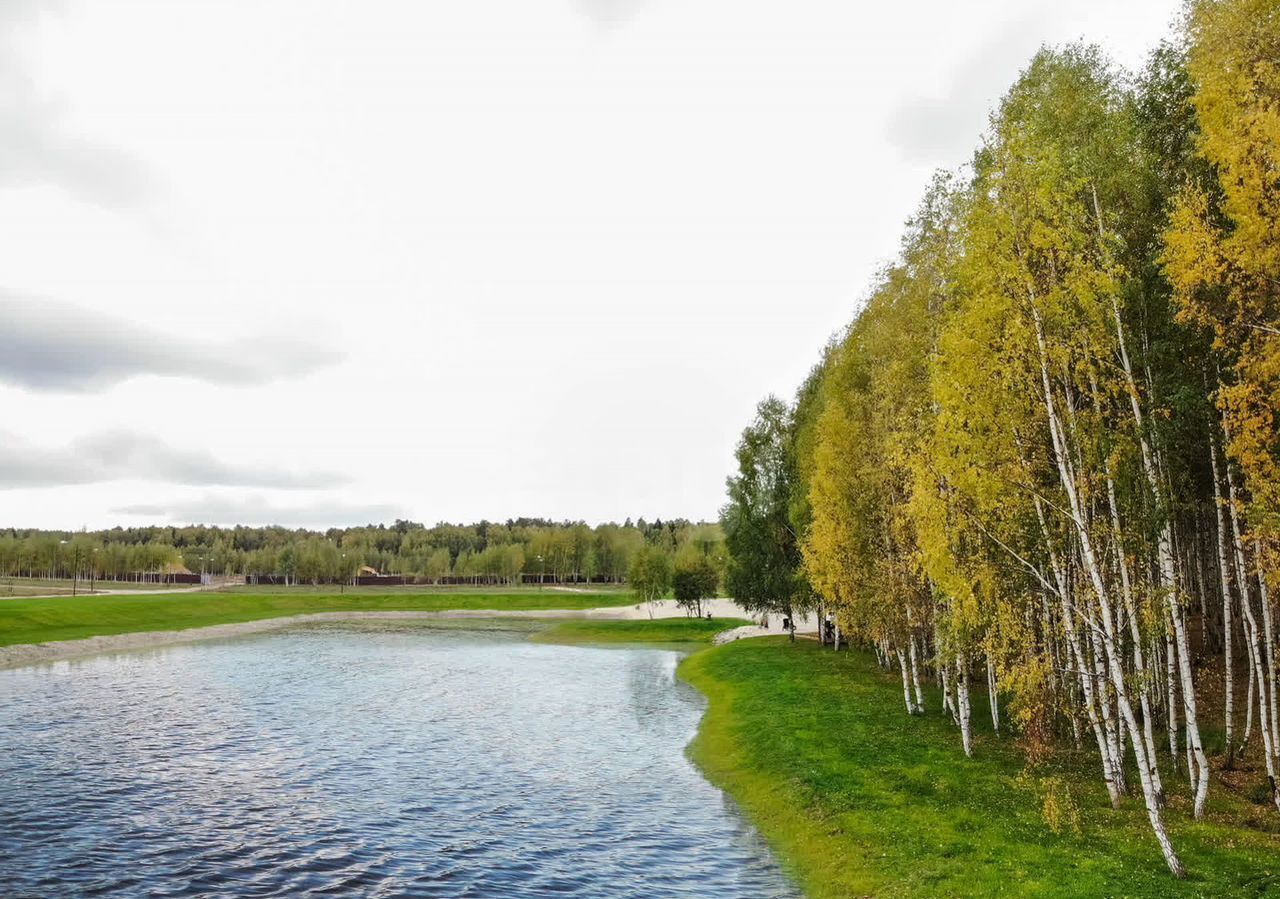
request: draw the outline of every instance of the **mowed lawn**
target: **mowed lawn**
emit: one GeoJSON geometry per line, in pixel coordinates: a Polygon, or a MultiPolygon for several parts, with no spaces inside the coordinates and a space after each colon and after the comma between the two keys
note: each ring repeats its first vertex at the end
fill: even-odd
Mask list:
{"type": "Polygon", "coordinates": [[[860,652],[836,654],[811,642],[766,638],[741,641],[695,653],[682,662],[681,674],[710,697],[710,707],[690,753],[713,781],[733,794],[814,899],[841,897],[992,896],[1079,897],[1280,896],[1280,816],[1271,805],[1250,803],[1214,783],[1206,822],[1191,822],[1185,779],[1174,782],[1168,814],[1171,834],[1189,874],[1182,882],[1169,875],[1149,829],[1140,798],[1129,798],[1121,811],[1111,810],[1091,756],[1083,752],[1033,770],[1009,739],[993,737],[984,696],[974,696],[974,719],[979,731],[975,759],[963,757],[957,729],[941,715],[938,691],[929,693],[927,715],[912,720],[905,715],[900,678],[877,668],[873,657],[860,652]],[[1045,795],[1057,796],[1059,828],[1046,825],[1045,795]]]}
{"type": "Polygon", "coordinates": [[[692,618],[677,617],[650,620],[646,619],[620,621],[602,620],[570,620],[554,623],[533,635],[534,641],[565,644],[710,644],[717,633],[752,623],[746,620],[734,618],[692,618]]]}
{"type": "Polygon", "coordinates": [[[599,594],[551,591],[512,592],[499,594],[462,593],[382,594],[316,594],[297,588],[295,593],[246,594],[200,593],[71,597],[0,600],[0,646],[74,639],[103,635],[160,630],[174,630],[302,614],[335,611],[405,611],[494,610],[498,612],[559,609],[570,610],[635,604],[632,595],[613,592],[599,594]]]}

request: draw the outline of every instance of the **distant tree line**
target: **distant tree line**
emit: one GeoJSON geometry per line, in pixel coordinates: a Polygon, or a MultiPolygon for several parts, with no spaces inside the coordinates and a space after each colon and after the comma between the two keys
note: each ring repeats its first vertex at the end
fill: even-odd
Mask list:
{"type": "MultiPolygon", "coordinates": [[[[319,531],[273,527],[150,526],[75,533],[16,529],[0,531],[0,576],[86,577],[125,580],[157,575],[181,565],[193,572],[271,578],[288,583],[313,584],[348,582],[364,567],[422,583],[512,584],[527,580],[551,583],[625,583],[638,557],[660,556],[669,571],[692,569],[722,571],[725,563],[724,539],[719,525],[681,520],[608,523],[592,527],[583,523],[524,518],[497,523],[423,525],[412,521],[319,531]]],[[[659,592],[670,589],[670,576],[659,592]]]]}

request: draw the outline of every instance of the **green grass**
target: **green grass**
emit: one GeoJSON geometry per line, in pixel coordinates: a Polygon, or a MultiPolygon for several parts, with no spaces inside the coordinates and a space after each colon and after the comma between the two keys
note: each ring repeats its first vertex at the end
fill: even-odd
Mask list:
{"type": "Polygon", "coordinates": [[[536,641],[576,645],[585,644],[710,644],[717,633],[751,623],[745,620],[733,618],[665,618],[667,619],[618,621],[600,620],[569,620],[555,623],[537,633],[534,637],[536,641]]]}
{"type": "MultiPolygon", "coordinates": [[[[936,690],[928,698],[929,714],[913,719],[906,717],[898,675],[881,671],[870,657],[859,652],[835,654],[811,642],[768,638],[741,641],[689,655],[680,674],[708,695],[711,704],[689,752],[713,781],[734,795],[813,899],[864,896],[1088,896],[1280,896],[1280,819],[1274,809],[1249,803],[1215,784],[1206,821],[1190,821],[1186,782],[1175,782],[1167,815],[1172,837],[1190,876],[1181,882],[1168,875],[1138,799],[1129,799],[1120,811],[1111,810],[1089,754],[1071,754],[1048,767],[1031,770],[1015,746],[980,729],[974,759],[962,756],[957,729],[942,717],[936,690]],[[1051,776],[1059,785],[1053,793],[1077,810],[1079,832],[1068,823],[1056,832],[1047,825],[1043,807],[1051,776]]],[[[985,697],[975,697],[975,724],[985,719],[985,697]]]]}
{"type": "Polygon", "coordinates": [[[172,591],[175,585],[141,582],[120,582],[107,580],[80,578],[74,584],[71,578],[61,579],[17,577],[2,577],[0,581],[0,597],[12,596],[63,594],[70,594],[74,588],[79,593],[89,593],[91,584],[95,592],[105,590],[141,590],[172,591]]]}
{"type": "Polygon", "coordinates": [[[634,600],[628,593],[586,594],[552,591],[528,591],[500,595],[471,593],[320,594],[297,590],[291,593],[256,594],[216,593],[66,597],[0,600],[0,646],[53,641],[132,632],[181,629],[327,611],[411,611],[478,610],[515,611],[561,609],[571,610],[632,604],[634,600]]]}

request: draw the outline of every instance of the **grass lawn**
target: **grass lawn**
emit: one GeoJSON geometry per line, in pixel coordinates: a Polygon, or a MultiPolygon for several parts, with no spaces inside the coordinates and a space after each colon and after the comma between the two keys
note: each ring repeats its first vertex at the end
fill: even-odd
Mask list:
{"type": "Polygon", "coordinates": [[[38,599],[7,599],[0,602],[0,646],[53,641],[132,632],[181,629],[325,611],[432,611],[469,609],[505,611],[579,609],[634,604],[632,595],[614,592],[595,594],[535,590],[503,594],[459,593],[435,593],[319,594],[293,587],[293,592],[264,594],[202,592],[179,594],[61,597],[38,599]]]}
{"type": "Polygon", "coordinates": [[[567,644],[710,644],[716,633],[751,623],[745,620],[733,618],[665,618],[667,619],[618,621],[598,620],[569,620],[555,623],[535,634],[535,641],[567,644]]]}
{"type": "MultiPolygon", "coordinates": [[[[2,577],[0,581],[0,597],[11,596],[63,594],[70,594],[73,589],[73,582],[71,578],[62,579],[11,577],[2,577]]],[[[174,585],[142,582],[121,582],[105,580],[91,580],[87,578],[79,578],[74,585],[77,592],[89,593],[91,584],[95,591],[120,589],[141,590],[173,591],[174,585]]]]}
{"type": "Polygon", "coordinates": [[[711,780],[731,792],[812,897],[985,896],[1280,896],[1280,815],[1265,805],[1254,805],[1214,783],[1205,822],[1191,821],[1185,780],[1174,782],[1167,813],[1171,835],[1190,876],[1181,882],[1168,875],[1138,798],[1127,799],[1124,809],[1112,812],[1092,758],[1083,752],[1032,771],[1012,742],[992,736],[984,697],[974,697],[974,717],[979,733],[974,759],[962,756],[957,729],[942,717],[937,690],[928,695],[926,716],[906,718],[899,675],[880,671],[871,656],[858,652],[834,654],[813,642],[766,638],[741,641],[693,654],[683,661],[680,674],[710,697],[709,711],[689,752],[711,780]],[[1044,809],[1051,777],[1057,780],[1056,796],[1069,797],[1057,832],[1046,825],[1044,809]]]}

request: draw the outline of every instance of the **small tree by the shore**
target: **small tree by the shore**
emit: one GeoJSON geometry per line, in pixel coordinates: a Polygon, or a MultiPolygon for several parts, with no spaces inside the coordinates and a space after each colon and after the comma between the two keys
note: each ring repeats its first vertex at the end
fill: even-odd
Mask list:
{"type": "Polygon", "coordinates": [[[645,603],[651,620],[653,617],[653,603],[661,598],[671,586],[672,573],[670,560],[666,552],[655,546],[644,546],[636,552],[630,567],[629,582],[633,591],[640,600],[645,603]]]}
{"type": "Polygon", "coordinates": [[[719,583],[719,576],[713,564],[703,556],[689,561],[678,559],[672,581],[676,601],[687,613],[702,617],[702,601],[715,596],[719,583]]]}

